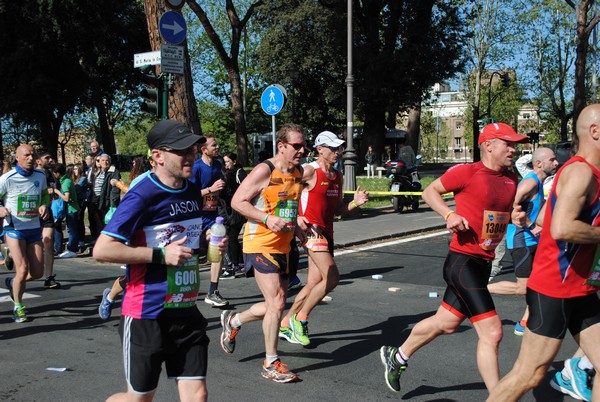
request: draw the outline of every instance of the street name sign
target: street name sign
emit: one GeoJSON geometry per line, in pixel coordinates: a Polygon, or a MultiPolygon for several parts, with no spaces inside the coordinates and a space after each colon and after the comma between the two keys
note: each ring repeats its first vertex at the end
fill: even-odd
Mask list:
{"type": "Polygon", "coordinates": [[[138,53],[134,55],[134,68],[141,67],[145,65],[157,65],[161,64],[161,51],[151,51],[153,52],[138,53]]]}

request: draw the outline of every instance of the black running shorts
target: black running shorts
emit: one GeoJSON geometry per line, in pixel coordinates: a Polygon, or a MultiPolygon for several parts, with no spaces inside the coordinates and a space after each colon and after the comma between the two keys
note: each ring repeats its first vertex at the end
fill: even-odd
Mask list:
{"type": "Polygon", "coordinates": [[[460,318],[468,318],[474,322],[496,315],[495,307],[492,297],[487,288],[489,277],[491,270],[491,261],[486,261],[482,259],[451,251],[450,251],[445,261],[443,271],[444,279],[448,285],[443,298],[442,306],[460,318]]]}
{"type": "Polygon", "coordinates": [[[568,329],[571,334],[575,336],[585,329],[600,322],[600,300],[596,293],[585,296],[563,299],[543,295],[528,288],[526,296],[527,303],[529,307],[529,315],[527,326],[532,332],[539,335],[556,339],[563,339],[568,329]]]}
{"type": "Polygon", "coordinates": [[[515,274],[516,278],[529,278],[532,268],[533,261],[537,247],[538,246],[528,246],[530,247],[525,247],[513,249],[509,250],[514,264],[515,274]]]}
{"type": "Polygon", "coordinates": [[[207,321],[197,309],[193,307],[190,315],[183,317],[161,317],[155,320],[145,319],[136,319],[122,315],[120,325],[120,333],[122,340],[126,383],[137,393],[146,394],[157,389],[162,365],[164,361],[168,377],[172,379],[205,380],[207,371],[208,349],[209,339],[206,334],[207,321]]]}

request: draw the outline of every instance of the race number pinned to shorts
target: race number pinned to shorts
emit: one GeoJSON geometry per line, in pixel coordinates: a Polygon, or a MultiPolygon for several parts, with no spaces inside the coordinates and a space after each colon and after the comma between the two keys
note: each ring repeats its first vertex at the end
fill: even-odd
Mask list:
{"type": "Polygon", "coordinates": [[[216,211],[217,209],[219,198],[218,194],[212,193],[207,193],[203,198],[203,205],[202,210],[205,211],[216,211]]]}
{"type": "Polygon", "coordinates": [[[322,234],[322,230],[317,226],[312,225],[309,229],[307,236],[306,248],[314,252],[329,251],[329,246],[327,238],[322,234]]]}
{"type": "Polygon", "coordinates": [[[510,212],[505,212],[484,210],[483,223],[481,237],[482,242],[478,245],[485,250],[494,250],[501,240],[505,233],[510,219],[510,212]]]}

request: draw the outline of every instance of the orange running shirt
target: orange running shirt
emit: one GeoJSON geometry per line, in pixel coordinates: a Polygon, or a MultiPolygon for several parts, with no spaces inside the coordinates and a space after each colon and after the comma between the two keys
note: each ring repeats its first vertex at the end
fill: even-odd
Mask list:
{"type": "Polygon", "coordinates": [[[253,206],[266,213],[280,217],[288,221],[287,227],[282,231],[276,233],[271,231],[263,222],[247,221],[243,237],[243,252],[252,254],[261,253],[274,253],[287,254],[290,250],[290,244],[294,234],[298,212],[299,201],[303,187],[302,182],[302,170],[297,168],[290,174],[284,174],[276,169],[270,161],[265,161],[271,171],[270,181],[266,189],[256,196],[251,202],[253,206]]]}

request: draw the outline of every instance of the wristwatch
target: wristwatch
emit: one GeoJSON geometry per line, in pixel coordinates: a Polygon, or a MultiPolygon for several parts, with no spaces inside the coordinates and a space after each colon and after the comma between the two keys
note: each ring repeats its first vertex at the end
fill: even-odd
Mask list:
{"type": "Polygon", "coordinates": [[[536,228],[536,224],[535,221],[533,222],[529,225],[526,227],[530,230],[532,230],[536,228]]]}

